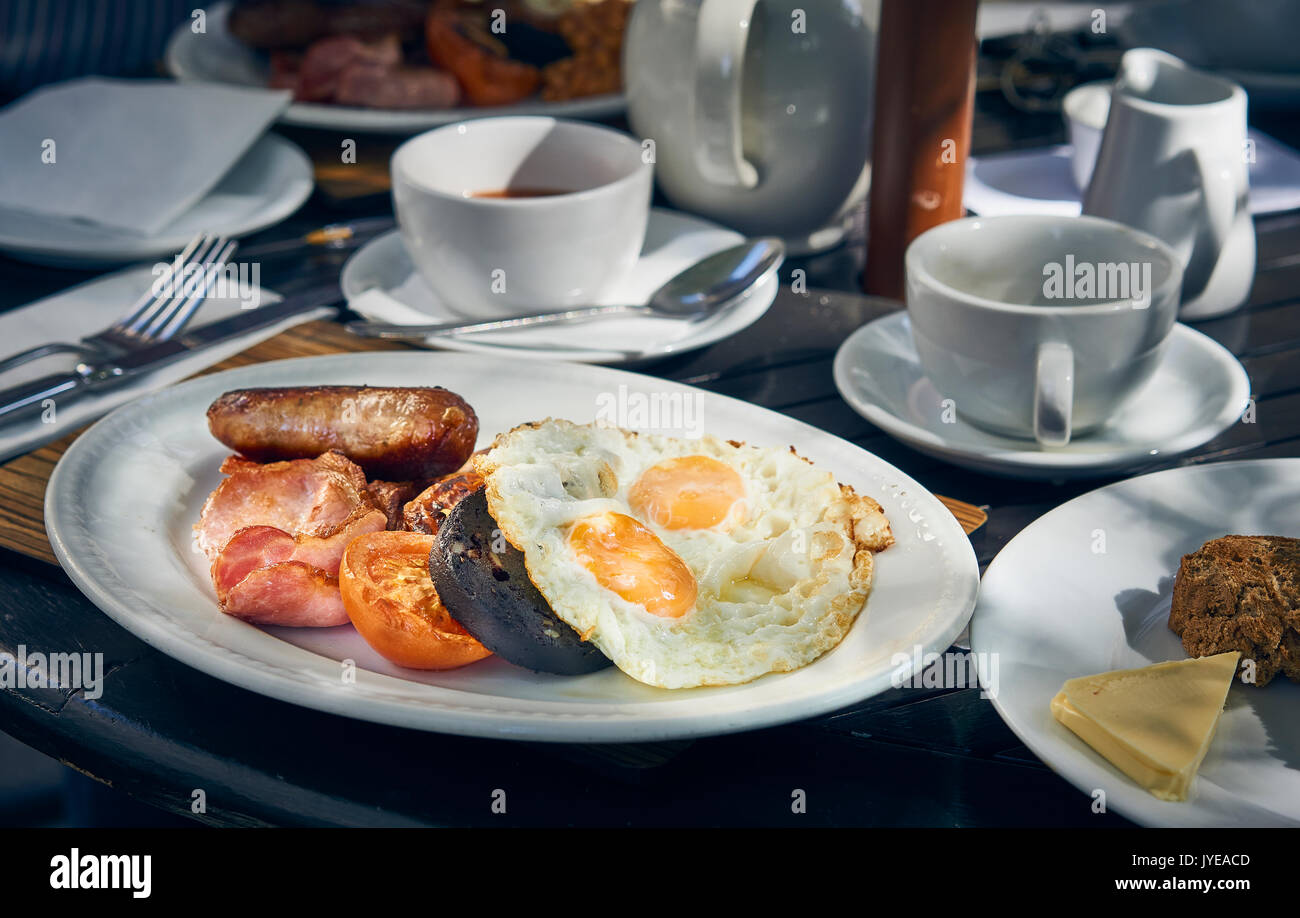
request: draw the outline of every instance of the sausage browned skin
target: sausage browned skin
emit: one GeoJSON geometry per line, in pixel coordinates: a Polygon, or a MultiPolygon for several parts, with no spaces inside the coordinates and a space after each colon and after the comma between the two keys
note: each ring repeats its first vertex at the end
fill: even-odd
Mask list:
{"type": "Polygon", "coordinates": [[[436,535],[444,521],[458,502],[470,494],[484,487],[483,479],[474,470],[450,475],[434,483],[405,505],[402,514],[405,529],[415,532],[436,535]]]}
{"type": "Polygon", "coordinates": [[[362,467],[368,478],[403,481],[438,478],[461,467],[473,451],[478,429],[477,416],[463,398],[441,387],[411,387],[321,386],[309,387],[241,389],[225,393],[213,402],[207,413],[210,430],[219,441],[247,458],[260,462],[315,457],[328,450],[337,450],[362,467]]]}

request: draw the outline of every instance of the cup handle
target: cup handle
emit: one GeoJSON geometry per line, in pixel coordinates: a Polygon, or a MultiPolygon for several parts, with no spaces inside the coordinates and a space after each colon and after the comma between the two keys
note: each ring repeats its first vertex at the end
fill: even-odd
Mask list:
{"type": "Polygon", "coordinates": [[[1066,445],[1070,442],[1074,378],[1074,356],[1070,347],[1062,342],[1051,341],[1040,344],[1037,356],[1033,427],[1035,439],[1043,447],[1058,447],[1066,445]]]}
{"type": "Polygon", "coordinates": [[[699,10],[695,43],[694,156],[696,167],[704,178],[711,183],[728,187],[753,188],[758,185],[758,173],[754,166],[744,158],[741,143],[741,88],[746,44],[757,0],[703,0],[699,10]]]}

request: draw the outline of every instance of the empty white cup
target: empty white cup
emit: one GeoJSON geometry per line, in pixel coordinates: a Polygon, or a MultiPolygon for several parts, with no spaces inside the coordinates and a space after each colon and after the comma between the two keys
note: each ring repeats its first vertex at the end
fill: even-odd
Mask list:
{"type": "Polygon", "coordinates": [[[1098,428],[1151,377],[1177,316],[1182,273],[1181,262],[1170,247],[1153,236],[1104,218],[1034,215],[1007,215],[968,218],[942,224],[917,236],[905,253],[906,303],[918,356],[929,380],[963,420],[1007,436],[1035,439],[1043,447],[1063,446],[1074,436],[1098,428]]]}

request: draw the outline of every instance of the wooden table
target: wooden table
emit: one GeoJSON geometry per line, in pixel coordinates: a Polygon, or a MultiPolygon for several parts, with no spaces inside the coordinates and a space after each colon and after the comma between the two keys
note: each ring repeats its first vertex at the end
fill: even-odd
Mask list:
{"type": "MultiPolygon", "coordinates": [[[[18,644],[105,653],[104,695],[95,702],[62,690],[0,690],[0,729],[118,789],[166,810],[190,816],[193,790],[204,789],[208,810],[195,818],[208,824],[487,825],[1124,825],[1121,816],[1091,814],[1090,799],[1067,784],[1026,750],[974,689],[901,689],[827,716],[779,728],[679,743],[608,746],[530,744],[439,735],[365,723],[293,706],[228,685],[171,660],[128,634],[83,598],[56,566],[9,551],[0,551],[0,651],[14,652],[18,644]],[[510,802],[506,816],[490,812],[491,792],[506,788],[510,802]],[[807,792],[807,813],[791,813],[793,790],[807,792]]],[[[798,296],[786,284],[770,312],[750,329],[717,345],[658,364],[650,372],[772,408],[844,437],[903,469],[932,491],[988,507],[989,522],[972,537],[982,567],[1025,525],[1064,501],[1103,483],[1026,483],[967,472],[926,457],[890,439],[852,411],[834,391],[830,361],[842,339],[886,306],[823,288],[798,296]]],[[[1179,464],[1300,454],[1300,214],[1259,220],[1259,273],[1246,310],[1196,326],[1240,356],[1251,378],[1258,423],[1236,425],[1179,464]]],[[[76,275],[3,262],[0,307],[8,308],[79,279],[76,275]]],[[[850,249],[797,263],[815,284],[853,289],[857,266],[850,249]]],[[[263,274],[267,283],[338,269],[338,256],[314,256],[263,274]]],[[[266,237],[284,237],[339,217],[317,203],[266,237]]],[[[18,462],[24,474],[41,475],[39,456],[18,462]]],[[[17,514],[13,500],[0,502],[0,514],[17,514]]]]}

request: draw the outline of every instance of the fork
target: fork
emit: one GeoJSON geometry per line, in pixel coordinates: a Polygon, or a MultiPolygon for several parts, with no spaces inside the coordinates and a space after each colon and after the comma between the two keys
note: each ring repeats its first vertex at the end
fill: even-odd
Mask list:
{"type": "Polygon", "coordinates": [[[35,346],[0,361],[0,373],[42,357],[57,353],[76,353],[83,364],[92,359],[112,355],[169,339],[182,330],[195,313],[238,244],[224,236],[200,233],[173,259],[168,268],[117,322],[99,332],[82,338],[80,342],[55,342],[35,346]],[[193,280],[187,277],[191,265],[199,265],[193,280]]]}

